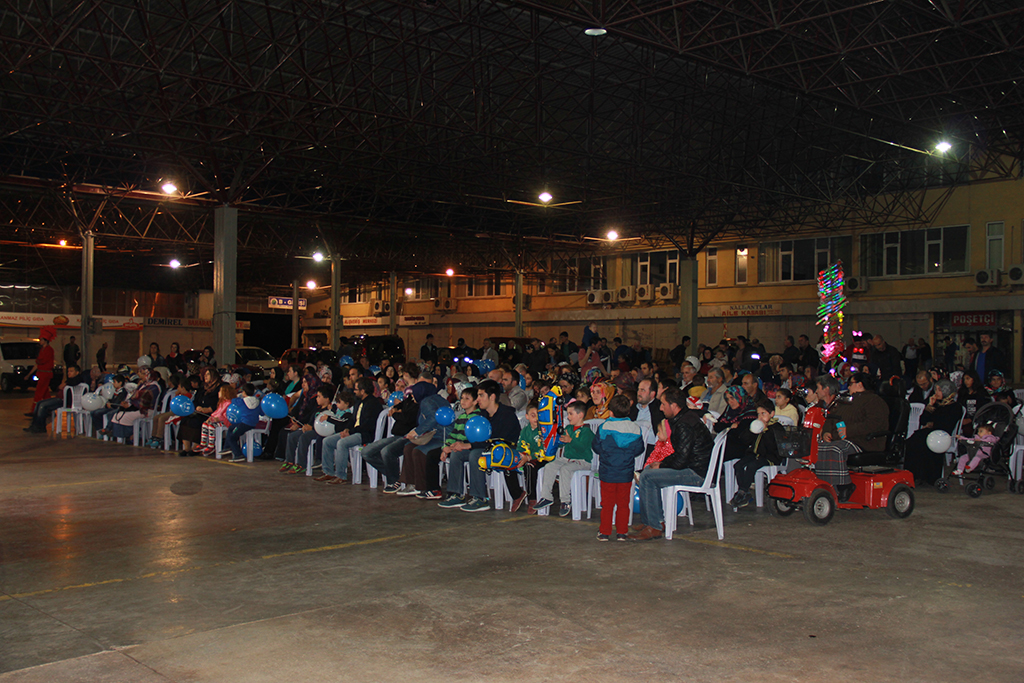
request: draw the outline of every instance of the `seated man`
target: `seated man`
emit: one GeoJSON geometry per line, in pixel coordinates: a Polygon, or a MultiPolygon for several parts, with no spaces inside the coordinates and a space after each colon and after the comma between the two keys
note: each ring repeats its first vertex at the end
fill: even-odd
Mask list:
{"type": "Polygon", "coordinates": [[[667,486],[682,485],[700,486],[705,479],[714,443],[711,435],[701,421],[699,411],[692,411],[687,408],[684,396],[679,389],[671,388],[664,391],[661,399],[663,412],[670,431],[669,441],[673,452],[660,462],[649,465],[639,476],[640,512],[641,522],[627,538],[634,541],[644,541],[662,537],[664,516],[661,489],[667,486]]]}
{"type": "Polygon", "coordinates": [[[325,438],[322,444],[322,462],[323,474],[315,480],[330,484],[339,484],[347,481],[349,457],[349,448],[372,443],[375,437],[377,420],[383,408],[381,401],[373,393],[373,382],[370,378],[360,377],[355,383],[354,397],[358,402],[353,406],[354,420],[352,427],[325,438]]]}
{"type": "Polygon", "coordinates": [[[40,400],[35,406],[31,423],[24,431],[32,433],[45,433],[47,422],[52,414],[64,404],[64,391],[66,387],[84,384],[88,385],[89,379],[87,373],[81,373],[77,365],[67,365],[65,378],[58,390],[58,398],[40,400]]]}
{"type": "MultiPolygon", "coordinates": [[[[477,512],[491,509],[487,494],[486,473],[478,467],[478,460],[489,446],[485,443],[474,443],[471,449],[454,451],[449,455],[447,494],[438,506],[444,508],[460,508],[466,512],[477,512]],[[464,481],[464,464],[469,462],[469,495],[465,498],[461,497],[464,481]]],[[[489,379],[479,383],[477,402],[482,414],[491,424],[491,441],[502,441],[515,448],[519,439],[521,428],[514,410],[509,406],[500,403],[501,387],[497,382],[489,379]]],[[[512,508],[514,512],[525,498],[526,494],[521,488],[516,470],[505,470],[505,478],[513,503],[512,508]]]]}
{"type": "Polygon", "coordinates": [[[827,407],[828,415],[821,433],[815,470],[817,476],[835,487],[839,502],[846,502],[854,491],[855,485],[851,483],[846,460],[850,455],[863,452],[880,452],[886,449],[886,433],[889,428],[889,409],[884,400],[868,388],[871,379],[866,373],[858,372],[851,376],[849,384],[849,400],[839,399],[839,384],[835,378],[825,375],[819,376],[816,381],[818,399],[827,407]]]}

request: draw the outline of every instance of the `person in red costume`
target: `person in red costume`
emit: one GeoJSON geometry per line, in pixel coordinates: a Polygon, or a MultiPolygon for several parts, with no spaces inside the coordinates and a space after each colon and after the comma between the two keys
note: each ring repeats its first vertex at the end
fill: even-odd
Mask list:
{"type": "Polygon", "coordinates": [[[38,376],[32,409],[26,416],[33,416],[38,403],[50,397],[50,382],[52,378],[54,365],[54,351],[50,344],[56,336],[56,329],[52,327],[43,327],[40,331],[41,347],[33,368],[29,370],[26,376],[31,377],[34,373],[38,376]]]}

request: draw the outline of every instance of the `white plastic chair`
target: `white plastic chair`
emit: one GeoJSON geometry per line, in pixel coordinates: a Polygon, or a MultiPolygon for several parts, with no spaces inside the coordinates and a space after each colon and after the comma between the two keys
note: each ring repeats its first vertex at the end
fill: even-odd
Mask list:
{"type": "Polygon", "coordinates": [[[1013,392],[1015,396],[1018,403],[1024,403],[1024,389],[1014,389],[1013,392]]]}
{"type": "MultiPolygon", "coordinates": [[[[350,447],[349,452],[351,479],[352,485],[362,484],[363,478],[363,466],[362,453],[364,445],[350,447]]],[[[374,441],[382,439],[390,425],[393,424],[393,419],[389,415],[389,410],[386,406],[381,411],[377,418],[375,436],[374,441]]],[[[369,481],[372,488],[376,488],[378,479],[378,473],[375,468],[370,467],[368,470],[369,481]]]]}
{"type": "Polygon", "coordinates": [[[961,418],[958,422],[954,431],[951,435],[951,444],[945,453],[946,464],[950,466],[956,457],[958,450],[958,437],[962,434],[963,422],[966,416],[966,407],[962,408],[961,418]]]}
{"type": "Polygon", "coordinates": [[[254,450],[257,436],[263,436],[269,434],[271,423],[269,420],[261,420],[257,427],[247,431],[243,436],[244,442],[244,449],[246,457],[248,463],[252,463],[254,458],[254,450]]]}
{"type": "MultiPolygon", "coordinates": [[[[597,453],[592,453],[591,469],[577,471],[572,474],[569,484],[571,502],[570,507],[573,520],[578,522],[582,517],[582,513],[587,512],[587,519],[591,518],[592,511],[591,500],[595,501],[593,507],[600,508],[600,488],[597,484],[598,458],[597,453]]],[[[605,419],[592,419],[584,422],[596,436],[600,425],[604,423],[605,419]]],[[[560,486],[565,485],[560,482],[560,486]]]]}
{"type": "Polygon", "coordinates": [[[920,423],[920,419],[923,413],[925,406],[923,403],[911,403],[907,430],[907,438],[909,438],[913,433],[919,429],[920,423]]]}
{"type": "Polygon", "coordinates": [[[680,513],[677,507],[677,494],[683,493],[684,509],[688,514],[690,525],[693,526],[692,506],[689,499],[690,493],[702,494],[710,498],[716,525],[718,539],[722,540],[724,536],[723,523],[723,516],[720,485],[726,434],[723,432],[716,437],[704,483],[699,486],[687,486],[683,485],[669,486],[662,489],[663,505],[665,513],[665,538],[670,541],[677,526],[677,520],[680,513]]]}
{"type": "Polygon", "coordinates": [[[63,420],[63,415],[71,415],[72,435],[91,433],[91,419],[90,412],[83,409],[81,405],[81,400],[89,386],[85,384],[70,386],[65,386],[63,394],[63,405],[55,411],[53,422],[53,436],[64,435],[63,420]],[[63,407],[70,402],[70,407],[63,407]]]}

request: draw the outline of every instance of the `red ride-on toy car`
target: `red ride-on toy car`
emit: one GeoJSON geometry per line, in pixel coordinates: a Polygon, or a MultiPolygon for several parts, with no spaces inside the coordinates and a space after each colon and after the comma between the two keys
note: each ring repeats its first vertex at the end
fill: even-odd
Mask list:
{"type": "Polygon", "coordinates": [[[778,475],[772,479],[767,488],[770,512],[779,516],[787,516],[802,508],[807,521],[823,526],[831,520],[837,507],[841,509],[885,508],[890,516],[901,519],[910,516],[914,507],[914,477],[907,471],[894,468],[890,463],[900,462],[902,457],[910,405],[901,397],[884,397],[890,407],[890,430],[888,434],[886,451],[876,453],[861,453],[850,457],[848,461],[852,481],[856,486],[848,501],[839,503],[836,490],[832,485],[817,477],[811,465],[816,462],[818,439],[824,425],[826,414],[824,409],[816,406],[808,409],[802,426],[810,432],[810,446],[806,460],[809,466],[778,475]]]}

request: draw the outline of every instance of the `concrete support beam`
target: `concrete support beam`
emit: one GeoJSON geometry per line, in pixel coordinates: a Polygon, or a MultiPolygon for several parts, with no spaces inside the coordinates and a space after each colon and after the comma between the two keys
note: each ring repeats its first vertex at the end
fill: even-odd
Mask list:
{"type": "Polygon", "coordinates": [[[524,336],[523,315],[524,291],[524,277],[522,271],[517,270],[515,274],[515,291],[514,295],[515,317],[515,336],[520,337],[524,336]]]}
{"type": "Polygon", "coordinates": [[[237,208],[225,205],[214,209],[214,270],[213,321],[214,351],[220,365],[234,364],[235,355],[237,296],[237,208]]]}
{"type": "Polygon", "coordinates": [[[340,351],[339,340],[341,336],[342,326],[342,319],[340,313],[341,291],[341,259],[336,255],[332,255],[331,260],[331,339],[328,346],[332,349],[340,351]]]}
{"type": "Polygon", "coordinates": [[[388,333],[392,335],[396,334],[397,328],[398,295],[397,288],[397,275],[395,271],[391,271],[389,287],[390,293],[390,303],[391,303],[388,327],[388,333]]]}
{"type": "Polygon", "coordinates": [[[293,305],[292,306],[292,324],[291,347],[296,348],[300,346],[299,327],[299,300],[300,292],[299,288],[300,284],[298,279],[293,281],[292,294],[293,305]]]}
{"type": "Polygon", "coordinates": [[[81,301],[81,336],[80,343],[81,357],[80,364],[83,372],[89,372],[92,364],[90,337],[94,301],[94,233],[90,230],[85,230],[82,234],[82,244],[81,301]]]}
{"type": "Polygon", "coordinates": [[[1021,338],[1024,333],[1024,325],[1022,325],[1022,312],[1019,308],[1014,310],[1013,315],[1013,342],[1012,355],[1010,359],[1010,365],[1013,381],[1019,384],[1024,381],[1024,368],[1022,368],[1022,357],[1024,357],[1024,339],[1021,338]]]}
{"type": "Polygon", "coordinates": [[[678,330],[678,337],[689,335],[693,340],[698,339],[698,263],[696,259],[689,259],[681,258],[679,264],[679,286],[680,306],[678,330]]]}

